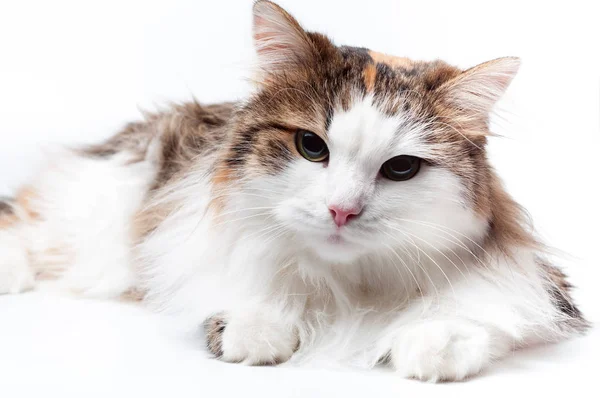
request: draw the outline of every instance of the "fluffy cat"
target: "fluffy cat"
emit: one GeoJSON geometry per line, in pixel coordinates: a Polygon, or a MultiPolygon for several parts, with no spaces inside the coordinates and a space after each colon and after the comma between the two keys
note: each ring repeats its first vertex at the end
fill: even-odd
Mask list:
{"type": "Polygon", "coordinates": [[[254,365],[320,359],[370,367],[386,362],[401,375],[426,380],[462,380],[519,346],[559,340],[584,331],[588,325],[573,303],[564,274],[544,258],[544,247],[535,237],[521,208],[506,192],[486,158],[489,114],[518,71],[518,58],[500,58],[463,71],[441,61],[419,62],[352,47],[334,45],[325,35],[305,31],[292,16],[272,2],[260,0],[254,4],[254,38],[257,54],[256,90],[245,102],[210,105],[188,103],[145,117],[100,145],[57,152],[36,179],[0,204],[0,293],[14,293],[45,286],[93,297],[136,297],[159,309],[175,313],[203,330],[209,351],[220,360],[254,365]]]}

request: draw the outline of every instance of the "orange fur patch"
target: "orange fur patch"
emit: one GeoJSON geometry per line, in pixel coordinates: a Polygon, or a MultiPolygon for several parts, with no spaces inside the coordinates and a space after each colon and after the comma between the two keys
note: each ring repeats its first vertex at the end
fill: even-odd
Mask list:
{"type": "Polygon", "coordinates": [[[365,85],[367,92],[371,92],[373,90],[377,73],[375,65],[371,64],[368,64],[365,68],[363,72],[363,76],[365,85]]]}
{"type": "Polygon", "coordinates": [[[74,261],[74,255],[73,251],[69,249],[67,245],[63,244],[59,244],[47,248],[39,252],[30,252],[29,257],[32,269],[35,271],[37,280],[55,280],[64,274],[67,269],[74,261]]]}
{"type": "Polygon", "coordinates": [[[129,289],[120,296],[120,299],[124,301],[136,302],[140,302],[144,300],[146,293],[146,291],[140,289],[135,287],[129,289]]]}
{"type": "Polygon", "coordinates": [[[19,192],[16,197],[16,202],[18,207],[23,210],[30,220],[39,220],[41,216],[39,212],[35,208],[34,203],[37,198],[38,200],[39,194],[31,187],[23,187],[19,192]]]}
{"type": "Polygon", "coordinates": [[[10,227],[14,225],[18,222],[18,218],[14,215],[7,215],[9,216],[4,216],[0,218],[0,229],[6,228],[10,227]]]}
{"type": "Polygon", "coordinates": [[[213,210],[217,213],[221,212],[225,206],[225,204],[223,199],[224,195],[222,191],[227,190],[228,184],[232,180],[231,172],[226,165],[224,161],[223,163],[217,165],[218,170],[212,175],[213,196],[207,208],[213,210]]]}
{"type": "Polygon", "coordinates": [[[413,66],[413,61],[407,58],[403,57],[399,57],[393,56],[386,54],[373,51],[369,51],[369,54],[373,60],[377,63],[382,63],[387,65],[393,68],[396,67],[405,67],[407,68],[413,66]]]}

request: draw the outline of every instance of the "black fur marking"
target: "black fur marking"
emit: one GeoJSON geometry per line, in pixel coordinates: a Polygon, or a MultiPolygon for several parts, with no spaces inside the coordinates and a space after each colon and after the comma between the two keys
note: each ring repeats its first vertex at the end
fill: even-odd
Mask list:
{"type": "Polygon", "coordinates": [[[222,345],[222,335],[225,330],[226,326],[226,322],[222,314],[216,314],[206,319],[203,324],[203,329],[205,336],[207,349],[217,358],[221,358],[223,354],[222,345]]]}
{"type": "MultiPolygon", "coordinates": [[[[273,130],[278,130],[293,133],[295,129],[279,123],[274,122],[272,123],[260,124],[253,126],[238,134],[238,138],[235,143],[231,147],[232,156],[227,159],[227,164],[233,167],[244,165],[248,157],[254,153],[257,148],[255,144],[256,143],[258,134],[262,131],[273,130]]],[[[278,158],[283,157],[291,159],[291,153],[282,145],[275,146],[270,142],[271,148],[275,154],[267,153],[259,153],[261,160],[267,159],[265,165],[269,166],[273,166],[278,170],[282,169],[278,158]]]]}
{"type": "Polygon", "coordinates": [[[0,197],[0,215],[8,214],[12,214],[14,213],[14,209],[9,198],[4,197],[0,197]]]}
{"type": "Polygon", "coordinates": [[[342,55],[345,60],[351,57],[357,57],[361,59],[368,60],[373,60],[369,54],[369,49],[363,47],[343,46],[339,48],[342,55]]]}
{"type": "Polygon", "coordinates": [[[333,107],[330,105],[328,105],[326,109],[325,127],[325,131],[329,131],[329,127],[330,128],[333,116],[333,107]]]}
{"type": "Polygon", "coordinates": [[[232,166],[238,166],[244,164],[247,157],[252,154],[253,146],[256,139],[256,134],[265,126],[257,125],[259,126],[254,126],[240,133],[238,138],[231,148],[232,155],[227,159],[227,163],[232,166]]]}
{"type": "Polygon", "coordinates": [[[261,152],[259,160],[262,166],[263,166],[271,172],[281,172],[293,158],[292,154],[286,144],[278,140],[274,139],[267,142],[266,153],[261,152]]]}
{"type": "Polygon", "coordinates": [[[563,291],[556,286],[549,286],[549,293],[555,305],[559,310],[562,313],[566,315],[571,318],[580,319],[582,318],[582,314],[578,308],[573,304],[563,291]]]}

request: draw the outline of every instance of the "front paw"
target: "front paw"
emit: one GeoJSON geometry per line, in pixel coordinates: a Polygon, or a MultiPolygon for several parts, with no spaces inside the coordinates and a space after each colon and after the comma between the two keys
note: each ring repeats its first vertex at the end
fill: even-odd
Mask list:
{"type": "Polygon", "coordinates": [[[263,313],[257,312],[253,313],[219,313],[208,318],[204,323],[207,347],[214,356],[227,362],[239,362],[250,365],[270,365],[285,362],[292,356],[299,343],[295,327],[281,322],[263,313]]]}
{"type": "Polygon", "coordinates": [[[488,331],[483,327],[467,320],[433,320],[405,326],[398,333],[393,343],[391,351],[391,361],[397,372],[403,376],[432,382],[443,381],[457,381],[469,376],[479,373],[490,360],[490,337],[488,331]]]}

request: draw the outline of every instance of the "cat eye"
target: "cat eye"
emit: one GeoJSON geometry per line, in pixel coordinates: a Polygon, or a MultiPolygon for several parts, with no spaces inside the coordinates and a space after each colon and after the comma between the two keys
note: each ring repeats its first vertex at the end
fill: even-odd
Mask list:
{"type": "Polygon", "coordinates": [[[308,160],[314,162],[320,162],[326,160],[329,155],[329,151],[325,142],[317,135],[309,131],[300,129],[296,134],[296,145],[297,149],[302,156],[308,160]]]}
{"type": "Polygon", "coordinates": [[[420,168],[421,159],[417,157],[406,155],[400,155],[386,161],[382,166],[380,171],[383,176],[394,181],[405,181],[410,179],[416,175],[420,168]]]}

